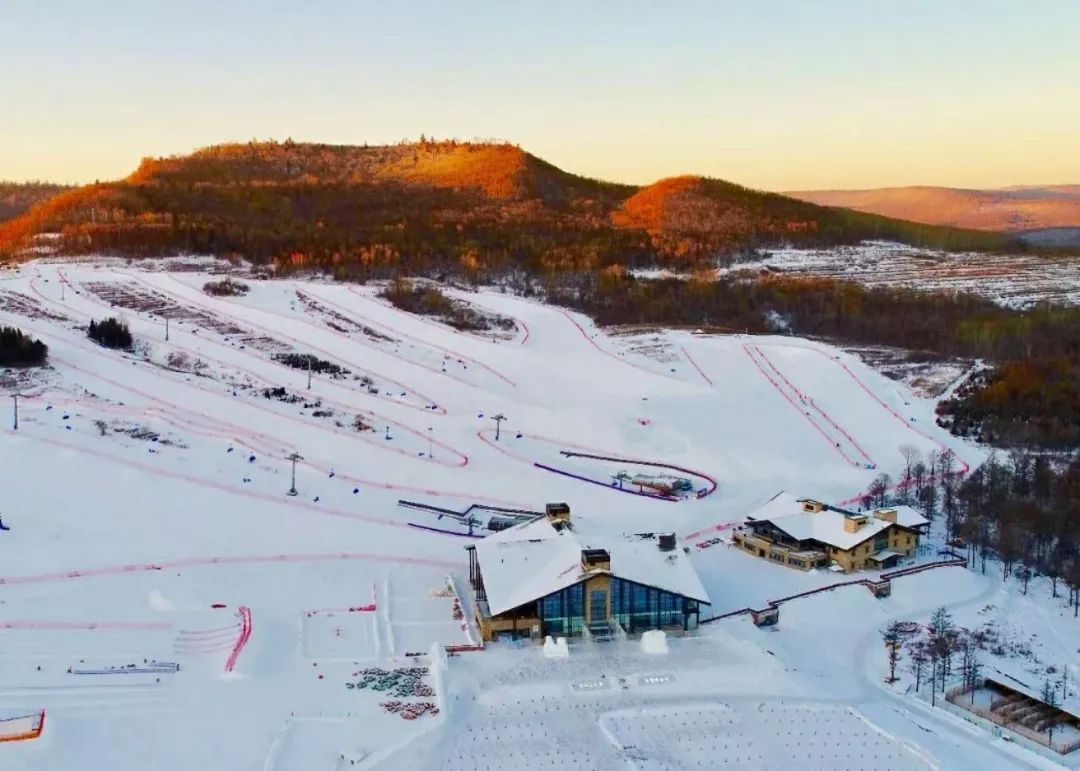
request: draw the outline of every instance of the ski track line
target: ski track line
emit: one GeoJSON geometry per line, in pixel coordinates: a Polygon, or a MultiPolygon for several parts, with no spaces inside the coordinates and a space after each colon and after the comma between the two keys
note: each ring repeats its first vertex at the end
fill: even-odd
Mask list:
{"type": "MultiPolygon", "coordinates": [[[[430,410],[425,407],[402,401],[391,399],[390,403],[408,409],[441,415],[446,414],[444,408],[438,406],[436,402],[425,395],[392,378],[387,377],[365,366],[361,366],[355,362],[343,358],[319,346],[307,343],[284,332],[276,331],[264,326],[223,313],[218,309],[195,300],[188,299],[166,290],[135,275],[116,270],[112,275],[122,277],[117,283],[132,283],[140,285],[145,289],[165,296],[182,307],[193,306],[223,319],[227,319],[240,326],[246,326],[273,338],[283,338],[299,349],[305,348],[318,351],[331,359],[361,371],[370,372],[372,376],[422,398],[428,404],[437,406],[437,410],[430,410]]],[[[143,318],[143,312],[135,309],[112,306],[83,286],[83,292],[79,293],[80,297],[109,309],[115,312],[118,308],[124,312],[131,313],[143,318]]],[[[210,335],[199,339],[235,352],[236,348],[223,341],[216,340],[210,335]]],[[[69,305],[46,297],[31,283],[31,288],[45,300],[73,310],[69,305]]],[[[254,357],[265,363],[267,361],[285,370],[294,373],[298,371],[281,364],[256,356],[254,357]]],[[[259,313],[260,309],[247,306],[240,306],[259,313]]],[[[365,396],[364,392],[350,392],[365,396]]],[[[287,318],[294,321],[302,322],[304,320],[287,318]]],[[[150,323],[158,323],[152,321],[146,320],[150,323]]],[[[80,312],[79,315],[88,315],[80,312]]],[[[386,401],[375,399],[381,402],[386,401]]],[[[181,283],[186,288],[191,289],[181,283]]]]}
{"type": "MultiPolygon", "coordinates": [[[[365,437],[360,433],[348,432],[271,409],[254,400],[245,400],[243,404],[278,419],[284,419],[304,427],[362,442],[372,447],[402,455],[409,458],[416,458],[411,451],[385,445],[380,442],[365,437]]],[[[189,408],[179,408],[172,403],[74,364],[65,359],[53,356],[54,360],[72,369],[143,397],[153,402],[166,405],[176,412],[186,412],[251,437],[259,436],[265,439],[273,439],[189,408]]],[[[131,363],[147,365],[149,374],[181,387],[201,391],[219,400],[229,400],[227,395],[187,379],[170,378],[163,374],[160,367],[139,359],[127,358],[131,363]]],[[[432,443],[459,459],[458,463],[449,463],[441,459],[434,462],[443,467],[451,468],[467,466],[469,462],[468,455],[441,441],[432,439],[432,443]]],[[[35,332],[43,336],[58,340],[78,350],[111,360],[111,356],[102,350],[57,336],[51,333],[35,332]]],[[[417,430],[398,421],[390,420],[369,411],[369,414],[378,416],[387,424],[415,436],[423,444],[428,438],[417,430]]],[[[195,356],[218,362],[221,366],[246,371],[228,363],[176,344],[176,349],[185,350],[195,356]]],[[[326,401],[347,410],[361,409],[327,398],[326,401]]],[[[248,371],[253,376],[262,378],[256,373],[248,371]]]]}
{"type": "Polygon", "coordinates": [[[760,346],[754,344],[753,349],[761,358],[802,401],[810,406],[815,410],[845,438],[849,441],[854,448],[858,451],[869,464],[876,465],[874,461],[847,431],[843,428],[805,392],[794,386],[779,367],[767,356],[760,346]]]}
{"type": "MultiPolygon", "coordinates": [[[[774,345],[785,345],[803,350],[810,350],[838,364],[862,389],[895,419],[901,423],[910,431],[934,444],[944,452],[951,449],[941,441],[918,428],[875,394],[864,381],[841,360],[830,356],[824,352],[814,347],[779,343],[774,345]]],[[[964,476],[970,471],[970,465],[956,452],[952,451],[961,466],[951,476],[964,476]]],[[[847,505],[860,501],[863,497],[863,492],[839,502],[839,505],[847,505]]],[[[896,490],[903,486],[903,479],[890,486],[889,490],[896,490]]],[[[940,480],[941,474],[931,474],[928,480],[940,480]]]]}
{"type": "MultiPolygon", "coordinates": [[[[231,355],[239,354],[260,364],[276,368],[291,376],[300,371],[253,353],[249,347],[239,348],[210,336],[197,337],[199,341],[228,350],[231,355]]],[[[177,349],[247,375],[269,386],[276,386],[278,383],[253,370],[231,362],[227,362],[204,352],[169,341],[170,345],[177,349]]],[[[441,416],[446,414],[445,408],[432,410],[392,399],[388,402],[374,397],[362,391],[356,391],[330,379],[321,379],[317,382],[329,387],[342,390],[351,396],[359,395],[365,399],[374,398],[378,402],[441,416]]],[[[422,438],[419,432],[398,420],[388,418],[365,406],[356,406],[329,396],[321,396],[326,402],[347,410],[365,411],[369,414],[378,417],[381,422],[409,431],[422,438]]],[[[93,316],[66,303],[48,297],[41,292],[31,279],[30,288],[48,303],[65,308],[76,315],[89,319],[93,316]]],[[[112,306],[84,287],[83,293],[76,293],[86,301],[114,312],[119,306],[112,306]]],[[[145,323],[162,326],[152,319],[145,318],[142,311],[122,308],[124,312],[132,313],[145,323]]],[[[218,317],[239,323],[245,323],[230,317],[215,313],[218,317]]],[[[448,451],[457,452],[453,447],[445,446],[448,451]]],[[[299,345],[304,345],[301,341],[293,340],[299,345]]],[[[154,292],[153,285],[147,284],[154,292]]],[[[178,304],[184,300],[177,298],[178,304]]]]}
{"type": "Polygon", "coordinates": [[[595,349],[601,353],[623,364],[634,368],[651,375],[658,376],[681,383],[688,383],[685,379],[652,370],[626,358],[617,355],[603,348],[590,336],[585,328],[567,311],[561,307],[550,306],[561,314],[575,326],[585,340],[595,349]]]}
{"type": "MultiPolygon", "coordinates": [[[[289,450],[288,446],[271,436],[253,431],[190,408],[181,408],[138,389],[78,366],[63,358],[53,355],[52,360],[72,370],[140,396],[153,402],[171,407],[171,412],[160,407],[128,408],[132,413],[148,417],[152,414],[159,415],[163,421],[181,430],[201,435],[205,437],[222,439],[261,453],[281,455],[289,450]],[[187,416],[181,423],[172,415],[187,416]]],[[[314,460],[305,460],[302,465],[329,474],[331,468],[314,460]]],[[[369,480],[363,480],[344,472],[339,475],[344,479],[365,484],[374,484],[369,480]]],[[[277,417],[287,417],[258,405],[246,401],[248,405],[277,417]]],[[[193,384],[183,384],[221,398],[225,396],[193,384]]],[[[411,458],[413,454],[394,448],[386,448],[411,458]]],[[[309,423],[291,418],[295,422],[306,427],[314,427],[309,423]]],[[[442,463],[446,467],[461,467],[465,463],[453,465],[442,463]]],[[[328,432],[328,427],[317,427],[328,432]]],[[[41,334],[46,337],[54,336],[41,334]]]]}
{"type": "Polygon", "coordinates": [[[715,385],[714,383],[706,374],[693,358],[683,345],[679,344],[679,347],[685,357],[702,378],[711,386],[715,385]]]}
{"type": "Polygon", "coordinates": [[[0,576],[0,585],[21,585],[109,576],[130,573],[161,571],[171,569],[219,565],[321,562],[340,560],[351,560],[398,564],[408,564],[457,570],[462,568],[462,564],[441,560],[410,556],[401,556],[354,552],[258,555],[240,555],[184,558],[150,563],[127,564],[17,576],[0,576]]]}
{"type": "MultiPolygon", "coordinates": [[[[397,402],[409,408],[439,414],[446,414],[445,409],[439,406],[436,400],[398,380],[391,378],[318,345],[303,340],[287,333],[251,321],[226,314],[227,318],[256,329],[272,337],[284,338],[300,348],[308,348],[318,351],[332,360],[342,362],[357,370],[368,372],[388,383],[422,398],[427,405],[436,405],[437,409],[433,411],[404,402],[397,402]]],[[[153,284],[136,274],[123,271],[116,271],[120,275],[125,276],[148,288],[166,295],[178,302],[196,306],[219,315],[222,311],[202,298],[187,298],[153,284]]],[[[262,313],[307,325],[321,334],[326,334],[326,330],[306,319],[296,318],[250,306],[234,305],[256,313],[262,313]]],[[[193,293],[198,292],[166,272],[166,278],[193,293]]],[[[428,369],[393,354],[389,355],[420,369],[428,369]]],[[[226,301],[220,301],[225,305],[233,304],[226,301]]]]}
{"type": "MultiPolygon", "coordinates": [[[[156,467],[117,455],[46,437],[29,435],[5,428],[3,433],[13,437],[20,437],[100,458],[106,458],[115,463],[146,472],[196,485],[205,488],[284,506],[291,513],[297,513],[294,508],[301,508],[322,515],[367,522],[385,526],[408,528],[408,523],[402,521],[351,512],[294,499],[284,500],[280,497],[156,467]]],[[[349,477],[350,481],[356,481],[367,486],[390,490],[402,490],[440,497],[444,496],[467,500],[474,499],[521,507],[520,503],[464,493],[441,491],[349,477]]]]}
{"type": "MultiPolygon", "coordinates": [[[[483,386],[468,381],[454,374],[408,358],[396,352],[387,350],[360,338],[354,338],[334,330],[328,326],[321,326],[307,318],[307,310],[304,311],[304,318],[245,304],[235,300],[223,298],[219,301],[241,308],[265,313],[281,319],[311,327],[320,334],[330,336],[377,352],[396,359],[405,364],[419,368],[436,375],[446,377],[470,388],[486,392],[483,386]]],[[[168,274],[169,279],[192,291],[196,290],[168,274]]],[[[332,303],[309,293],[312,298],[329,305],[332,303]]],[[[276,332],[280,336],[289,337],[286,333],[276,332]]],[[[295,338],[291,338],[298,344],[305,344],[295,338]]],[[[445,410],[441,413],[436,409],[435,414],[445,414],[445,410]]],[[[419,394],[419,392],[409,388],[414,393],[419,394]]],[[[401,388],[405,386],[398,383],[401,388]]]]}
{"type": "MultiPolygon", "coordinates": [[[[322,295],[313,293],[309,287],[304,287],[304,293],[316,300],[327,305],[348,317],[352,320],[377,329],[381,328],[386,333],[392,334],[405,339],[411,340],[416,344],[440,351],[457,359],[471,363],[483,369],[517,389],[517,383],[490,366],[476,359],[428,341],[401,330],[387,323],[375,321],[361,312],[347,307],[327,298],[322,295]]],[[[469,384],[476,388],[481,388],[474,384],[469,384]]],[[[401,313],[405,313],[398,309],[394,309],[401,313]]]]}
{"type": "MultiPolygon", "coordinates": [[[[539,435],[521,432],[522,437],[531,439],[549,444],[557,448],[569,448],[595,454],[602,454],[606,451],[573,443],[539,435]]],[[[484,436],[484,432],[491,433],[491,429],[481,429],[475,433],[485,444],[506,456],[531,466],[533,465],[534,460],[515,454],[484,436]]]]}
{"type": "Polygon", "coordinates": [[[765,378],[784,398],[826,441],[849,465],[859,465],[852,459],[847,454],[837,443],[833,441],[819,424],[813,420],[811,416],[796,403],[792,397],[783,389],[780,383],[773,379],[751,351],[751,346],[745,344],[742,349],[765,378]]]}

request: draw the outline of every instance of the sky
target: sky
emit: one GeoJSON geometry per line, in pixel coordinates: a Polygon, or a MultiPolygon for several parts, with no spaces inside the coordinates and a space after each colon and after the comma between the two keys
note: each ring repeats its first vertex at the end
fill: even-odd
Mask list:
{"type": "Polygon", "coordinates": [[[270,139],[356,144],[434,137],[505,139],[573,173],[639,185],[677,174],[703,174],[771,190],[930,184],[967,187],[1080,182],[1080,3],[1075,0],[712,0],[622,1],[330,0],[0,0],[0,178],[81,182],[119,178],[133,171],[142,157],[178,154],[219,142],[270,139]]]}

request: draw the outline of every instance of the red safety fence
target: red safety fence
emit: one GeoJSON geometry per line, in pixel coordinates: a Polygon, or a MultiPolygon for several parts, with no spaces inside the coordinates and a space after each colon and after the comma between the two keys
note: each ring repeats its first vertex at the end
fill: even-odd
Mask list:
{"type": "Polygon", "coordinates": [[[478,652],[483,651],[485,648],[482,642],[478,644],[447,645],[443,647],[447,653],[478,652]]]}
{"type": "Polygon", "coordinates": [[[739,520],[734,521],[719,523],[682,536],[680,540],[689,541],[706,534],[723,531],[738,526],[742,522],[739,520]]]}
{"type": "Polygon", "coordinates": [[[621,363],[647,373],[654,375],[663,377],[680,382],[687,382],[681,378],[673,376],[669,373],[660,372],[641,365],[626,358],[618,356],[614,353],[603,348],[589,335],[587,331],[569,312],[564,309],[556,307],[555,309],[571,322],[578,330],[584,339],[594,348],[601,353],[621,363]]]}
{"type": "Polygon", "coordinates": [[[110,621],[65,621],[18,620],[14,621],[0,621],[0,629],[11,630],[38,630],[43,631],[56,630],[79,631],[133,631],[170,630],[174,626],[170,623],[164,622],[132,622],[110,621]]]}
{"type": "Polygon", "coordinates": [[[9,742],[38,739],[44,728],[46,711],[43,709],[38,712],[30,715],[14,717],[0,720],[0,742],[9,742]]]}
{"type": "Polygon", "coordinates": [[[755,346],[743,346],[744,351],[765,378],[783,397],[826,441],[848,464],[855,466],[859,465],[857,461],[848,455],[839,443],[834,441],[812,417],[809,412],[803,409],[780,383],[777,379],[770,375],[753,351],[757,350],[755,346]]]}
{"type": "Polygon", "coordinates": [[[241,624],[241,631],[225,663],[225,672],[231,672],[234,670],[237,660],[240,654],[249,641],[252,631],[252,622],[250,609],[245,606],[241,606],[238,610],[241,624]]]}
{"type": "Polygon", "coordinates": [[[0,577],[0,585],[30,584],[52,581],[104,576],[135,572],[157,571],[175,568],[227,564],[293,563],[317,561],[348,560],[414,564],[442,568],[461,569],[461,563],[416,557],[347,552],[330,553],[260,555],[252,556],[225,556],[186,558],[152,563],[129,564],[19,576],[0,577]]]}
{"type": "Polygon", "coordinates": [[[702,378],[711,386],[715,384],[711,380],[696,362],[684,346],[680,345],[680,349],[685,357],[702,378]]]}
{"type": "MultiPolygon", "coordinates": [[[[375,439],[377,432],[354,432],[284,413],[253,400],[244,400],[245,407],[272,415],[275,419],[288,421],[324,432],[360,440],[373,447],[412,458],[418,457],[411,451],[375,439]]],[[[466,454],[447,444],[411,427],[367,409],[367,414],[373,417],[372,424],[392,426],[397,431],[412,434],[422,445],[429,442],[443,451],[438,457],[424,461],[452,467],[468,465],[469,460],[466,454]],[[448,457],[454,457],[453,462],[447,462],[448,457]]],[[[159,404],[165,405],[176,411],[175,404],[161,399],[154,395],[137,389],[125,382],[119,382],[54,356],[53,360],[75,370],[159,404]]],[[[246,374],[255,380],[269,386],[274,384],[271,379],[251,369],[213,357],[201,351],[171,341],[170,347],[188,354],[246,374]]],[[[188,407],[181,410],[230,432],[229,436],[242,443],[241,437],[266,437],[245,427],[227,422],[188,407]]],[[[202,385],[187,378],[176,378],[172,382],[185,389],[202,391],[216,399],[226,398],[226,393],[202,385]]],[[[114,356],[96,346],[85,345],[45,333],[38,333],[45,337],[51,337],[98,357],[110,358],[114,356]]],[[[325,396],[319,396],[326,404],[349,410],[360,409],[353,405],[325,396]]],[[[203,336],[202,341],[225,347],[235,356],[237,352],[233,346],[203,336]]],[[[65,303],[49,300],[74,312],[80,313],[65,303]]]]}
{"type": "Polygon", "coordinates": [[[377,591],[376,586],[373,582],[372,589],[371,603],[340,608],[304,609],[303,614],[308,617],[318,614],[324,614],[331,615],[335,613],[343,613],[372,612],[376,611],[377,599],[377,591]]]}
{"type": "Polygon", "coordinates": [[[796,387],[759,346],[751,346],[757,354],[784,383],[800,399],[801,403],[806,404],[819,414],[851,444],[865,460],[869,464],[876,465],[874,461],[849,433],[841,426],[807,394],[796,387]]]}

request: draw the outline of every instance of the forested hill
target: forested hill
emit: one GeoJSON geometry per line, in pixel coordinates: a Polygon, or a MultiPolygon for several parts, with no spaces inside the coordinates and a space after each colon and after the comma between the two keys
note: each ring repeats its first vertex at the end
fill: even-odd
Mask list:
{"type": "Polygon", "coordinates": [[[39,232],[61,232],[57,245],[65,253],[109,253],[133,256],[186,252],[238,255],[259,262],[332,268],[343,275],[395,270],[480,270],[514,266],[537,271],[602,267],[612,264],[691,263],[749,246],[782,243],[828,245],[878,237],[943,249],[1002,249],[1017,246],[1003,235],[910,223],[869,214],[821,206],[712,179],[684,176],[640,188],[597,181],[569,174],[509,144],[421,141],[417,143],[368,147],[269,142],[213,146],[182,157],[147,159],[127,179],[71,190],[0,226],[0,255],[17,256],[39,232]]]}
{"type": "Polygon", "coordinates": [[[69,186],[42,182],[10,182],[0,181],[0,222],[6,221],[24,213],[35,205],[69,189],[69,186]]]}

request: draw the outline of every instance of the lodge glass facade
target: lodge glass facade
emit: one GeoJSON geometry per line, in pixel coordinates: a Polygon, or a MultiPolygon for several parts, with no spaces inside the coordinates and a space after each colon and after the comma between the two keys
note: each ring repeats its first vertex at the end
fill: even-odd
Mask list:
{"type": "Polygon", "coordinates": [[[585,621],[584,584],[578,583],[540,599],[537,604],[543,635],[564,636],[579,634],[585,621]]]}
{"type": "Polygon", "coordinates": [[[587,588],[584,583],[576,584],[542,598],[536,603],[542,635],[567,636],[580,634],[585,625],[595,628],[615,620],[629,634],[652,629],[678,627],[687,630],[696,628],[699,617],[699,603],[693,599],[612,576],[604,588],[587,588]],[[589,596],[586,605],[586,590],[589,596]]]}

